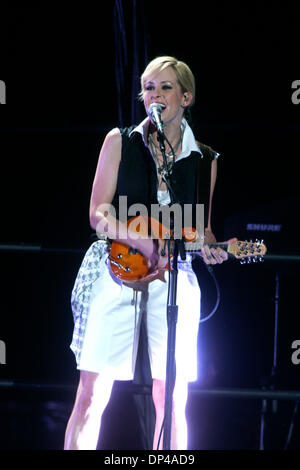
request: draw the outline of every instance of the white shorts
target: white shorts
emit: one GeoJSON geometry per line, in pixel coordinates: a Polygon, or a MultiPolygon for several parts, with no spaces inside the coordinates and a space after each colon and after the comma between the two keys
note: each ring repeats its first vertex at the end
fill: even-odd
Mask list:
{"type": "MultiPolygon", "coordinates": [[[[71,348],[76,356],[78,369],[99,373],[105,370],[116,380],[133,380],[139,337],[139,329],[142,315],[145,315],[148,341],[148,347],[152,378],[164,380],[166,375],[167,340],[168,333],[167,320],[167,302],[168,284],[156,279],[148,284],[144,291],[136,291],[122,283],[118,284],[111,276],[106,263],[106,256],[102,240],[94,243],[87,253],[80,269],[72,294],[72,303],[75,325],[71,348]]],[[[197,344],[198,328],[200,317],[200,291],[197,278],[192,269],[185,264],[181,268],[179,262],[177,289],[178,318],[176,332],[176,375],[181,376],[189,381],[197,381],[197,344]]],[[[168,272],[164,277],[168,280],[168,272]]]]}

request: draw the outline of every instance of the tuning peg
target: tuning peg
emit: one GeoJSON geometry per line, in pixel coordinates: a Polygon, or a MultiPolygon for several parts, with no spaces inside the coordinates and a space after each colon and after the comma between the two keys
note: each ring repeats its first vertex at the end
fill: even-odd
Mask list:
{"type": "Polygon", "coordinates": [[[259,261],[260,262],[264,262],[264,258],[261,256],[260,255],[258,259],[259,261]]]}
{"type": "Polygon", "coordinates": [[[247,259],[247,263],[250,264],[251,264],[252,260],[251,257],[248,257],[247,259]]]}
{"type": "Polygon", "coordinates": [[[253,256],[253,263],[257,263],[258,261],[258,259],[256,255],[254,258],[253,256]]]}
{"type": "Polygon", "coordinates": [[[246,263],[246,261],[243,257],[242,259],[241,257],[240,264],[242,264],[242,265],[246,263]]]}

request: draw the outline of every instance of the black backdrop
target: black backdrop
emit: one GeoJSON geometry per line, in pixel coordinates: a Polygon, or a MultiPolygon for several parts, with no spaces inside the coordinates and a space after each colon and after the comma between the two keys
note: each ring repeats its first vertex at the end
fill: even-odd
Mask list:
{"type": "MultiPolygon", "coordinates": [[[[297,240],[299,190],[297,164],[299,152],[299,106],[292,103],[292,82],[298,78],[296,69],[299,62],[298,10],[285,4],[269,7],[262,2],[236,7],[210,2],[209,8],[187,0],[180,7],[172,2],[116,2],[123,7],[127,62],[115,34],[115,1],[103,2],[97,10],[87,7],[17,7],[4,10],[5,23],[0,33],[2,48],[0,79],[6,82],[7,104],[1,107],[0,147],[2,167],[1,178],[1,243],[2,289],[0,339],[6,342],[7,365],[0,365],[0,379],[25,383],[68,384],[71,390],[38,392],[2,388],[2,414],[8,424],[1,442],[2,448],[61,448],[63,431],[73,399],[73,387],[77,380],[73,357],[68,348],[73,327],[70,306],[71,291],[83,253],[3,250],[5,244],[33,245],[51,248],[85,250],[91,242],[88,214],[90,191],[99,152],[105,133],[119,123],[121,105],[123,124],[131,124],[132,96],[147,54],[149,59],[162,54],[173,55],[189,63],[196,76],[197,92],[193,113],[194,129],[198,138],[220,152],[218,179],[214,200],[214,230],[219,240],[236,235],[246,236],[245,223],[253,223],[257,213],[262,224],[266,214],[269,224],[284,224],[284,233],[254,233],[265,239],[271,254],[286,253],[300,255],[297,240]],[[124,82],[121,96],[117,92],[116,60],[121,58],[124,82]],[[36,424],[26,433],[17,430],[26,428],[33,415],[36,424]],[[137,16],[137,30],[132,19],[134,11],[137,16]]],[[[264,264],[243,266],[230,262],[215,269],[221,292],[221,302],[215,317],[201,325],[199,336],[199,387],[261,387],[264,378],[270,374],[273,358],[275,276],[279,274],[280,292],[277,388],[299,389],[299,367],[291,363],[291,343],[300,337],[299,313],[298,262],[266,260],[264,264]]],[[[190,442],[191,448],[258,448],[260,401],[201,398],[192,392],[188,413],[192,428],[190,442]]],[[[132,403],[120,384],[116,399],[108,409],[104,445],[110,448],[132,448],[140,445],[138,427],[133,419],[132,431],[122,429],[122,420],[129,420],[123,402],[132,403]]],[[[292,411],[292,403],[281,403],[266,440],[269,447],[282,448],[292,411]]],[[[201,272],[203,312],[210,312],[215,302],[214,285],[205,271],[201,272]]],[[[300,424],[298,417],[290,445],[297,448],[296,437],[300,424]]]]}

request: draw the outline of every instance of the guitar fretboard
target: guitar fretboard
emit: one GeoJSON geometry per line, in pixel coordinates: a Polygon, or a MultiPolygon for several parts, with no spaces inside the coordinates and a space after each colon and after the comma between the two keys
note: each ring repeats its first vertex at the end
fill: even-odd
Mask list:
{"type": "MultiPolygon", "coordinates": [[[[185,242],[185,250],[189,252],[198,252],[202,250],[203,244],[202,242],[185,242]]],[[[207,245],[211,248],[221,248],[226,251],[228,250],[229,244],[219,243],[215,243],[217,244],[209,244],[207,245]]]]}

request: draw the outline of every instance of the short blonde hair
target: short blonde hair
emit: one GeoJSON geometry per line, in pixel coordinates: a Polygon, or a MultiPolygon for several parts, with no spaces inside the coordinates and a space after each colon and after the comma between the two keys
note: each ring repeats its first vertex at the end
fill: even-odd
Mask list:
{"type": "Polygon", "coordinates": [[[193,74],[191,70],[187,64],[182,61],[177,60],[175,57],[167,56],[161,56],[154,59],[149,63],[141,76],[141,91],[139,94],[139,98],[142,102],[144,91],[144,84],[146,79],[151,75],[156,72],[158,73],[168,67],[172,67],[175,72],[178,82],[181,88],[182,93],[188,92],[192,93],[193,98],[190,105],[194,104],[195,98],[195,79],[193,74]]]}

